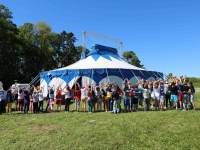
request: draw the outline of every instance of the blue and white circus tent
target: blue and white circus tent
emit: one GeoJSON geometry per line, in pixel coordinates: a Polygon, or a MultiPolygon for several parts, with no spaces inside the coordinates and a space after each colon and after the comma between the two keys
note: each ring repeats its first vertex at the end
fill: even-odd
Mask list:
{"type": "MultiPolygon", "coordinates": [[[[107,82],[111,82],[116,81],[120,88],[121,87],[125,78],[128,78],[130,82],[134,84],[138,82],[138,80],[143,79],[149,80],[152,81],[156,78],[160,78],[163,79],[163,73],[154,71],[148,71],[146,70],[132,65],[123,60],[118,54],[117,49],[101,45],[95,44],[90,52],[86,57],[86,58],[80,60],[75,63],[65,67],[54,70],[49,71],[40,73],[40,86],[44,86],[47,87],[48,85],[57,87],[59,86],[63,87],[67,85],[71,87],[73,86],[75,82],[79,81],[83,86],[85,82],[88,84],[93,84],[93,86],[99,85],[99,82],[106,84],[107,82]]],[[[44,95],[47,95],[47,89],[44,93],[44,95]]]]}

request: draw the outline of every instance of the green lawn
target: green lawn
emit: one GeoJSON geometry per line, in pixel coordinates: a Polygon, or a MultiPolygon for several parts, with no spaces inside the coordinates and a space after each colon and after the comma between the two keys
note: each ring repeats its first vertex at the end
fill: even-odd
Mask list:
{"type": "MultiPolygon", "coordinates": [[[[198,110],[183,111],[179,110],[169,110],[165,111],[147,111],[149,112],[140,111],[132,113],[112,114],[107,112],[89,114],[80,112],[72,112],[66,113],[62,112],[58,113],[56,112],[49,114],[30,114],[26,115],[15,112],[11,116],[5,115],[0,116],[0,150],[10,150],[21,149],[28,150],[26,149],[35,150],[41,149],[56,150],[67,149],[71,150],[88,149],[96,150],[100,149],[104,150],[109,149],[115,150],[119,149],[123,150],[142,149],[182,149],[186,150],[191,149],[200,149],[199,140],[200,142],[200,111],[198,110]]],[[[200,93],[197,93],[195,97],[196,106],[200,109],[200,93]]],[[[75,105],[71,105],[71,109],[73,109],[75,105]]]]}
{"type": "Polygon", "coordinates": [[[200,83],[195,83],[193,84],[195,88],[200,88],[200,83]]]}

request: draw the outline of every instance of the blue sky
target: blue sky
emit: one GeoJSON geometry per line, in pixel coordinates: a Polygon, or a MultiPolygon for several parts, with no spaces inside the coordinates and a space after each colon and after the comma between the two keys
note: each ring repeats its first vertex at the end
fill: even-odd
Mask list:
{"type": "MultiPolygon", "coordinates": [[[[185,74],[190,77],[200,77],[200,68],[198,64],[200,64],[200,0],[122,0],[42,0],[1,0],[1,3],[10,9],[13,14],[13,22],[19,26],[23,25],[26,22],[35,23],[42,21],[49,23],[52,27],[52,30],[59,33],[65,30],[68,32],[73,32],[78,40],[76,43],[77,46],[82,44],[82,30],[90,31],[118,39],[123,42],[123,51],[133,50],[147,69],[150,70],[154,70],[162,72],[166,75],[171,72],[175,75],[179,76],[185,74]]],[[[109,41],[88,35],[86,36],[87,42],[86,47],[89,48],[96,43],[118,48],[119,44],[109,41]]]]}

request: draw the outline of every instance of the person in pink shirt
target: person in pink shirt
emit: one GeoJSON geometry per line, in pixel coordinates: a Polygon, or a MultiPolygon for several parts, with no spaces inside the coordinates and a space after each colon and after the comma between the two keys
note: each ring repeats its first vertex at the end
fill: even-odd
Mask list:
{"type": "Polygon", "coordinates": [[[81,92],[79,83],[77,82],[75,85],[75,89],[74,93],[75,99],[75,108],[77,112],[79,112],[80,104],[81,96],[81,92]]]}

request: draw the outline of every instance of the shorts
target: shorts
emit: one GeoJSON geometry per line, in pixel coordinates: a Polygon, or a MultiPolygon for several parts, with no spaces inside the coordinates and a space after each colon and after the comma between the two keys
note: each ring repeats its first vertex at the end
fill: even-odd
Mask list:
{"type": "Polygon", "coordinates": [[[57,99],[56,104],[61,105],[62,104],[62,100],[58,100],[57,99]]]}
{"type": "Polygon", "coordinates": [[[173,94],[171,94],[170,101],[175,103],[178,102],[178,96],[173,94]]]}
{"type": "Polygon", "coordinates": [[[164,102],[164,95],[161,95],[160,98],[160,102],[164,102]]]}
{"type": "Polygon", "coordinates": [[[194,93],[192,94],[191,92],[190,98],[190,102],[194,102],[194,93]]]}
{"type": "Polygon", "coordinates": [[[75,100],[75,106],[78,107],[80,106],[80,100],[75,100]]]}
{"type": "Polygon", "coordinates": [[[53,105],[54,103],[54,99],[52,98],[50,98],[50,105],[53,105]]]}
{"type": "Polygon", "coordinates": [[[182,94],[183,96],[182,92],[179,92],[178,95],[178,100],[181,101],[182,101],[182,94]]]}
{"type": "Polygon", "coordinates": [[[129,106],[130,104],[129,98],[125,98],[124,101],[124,106],[129,106]]]}

